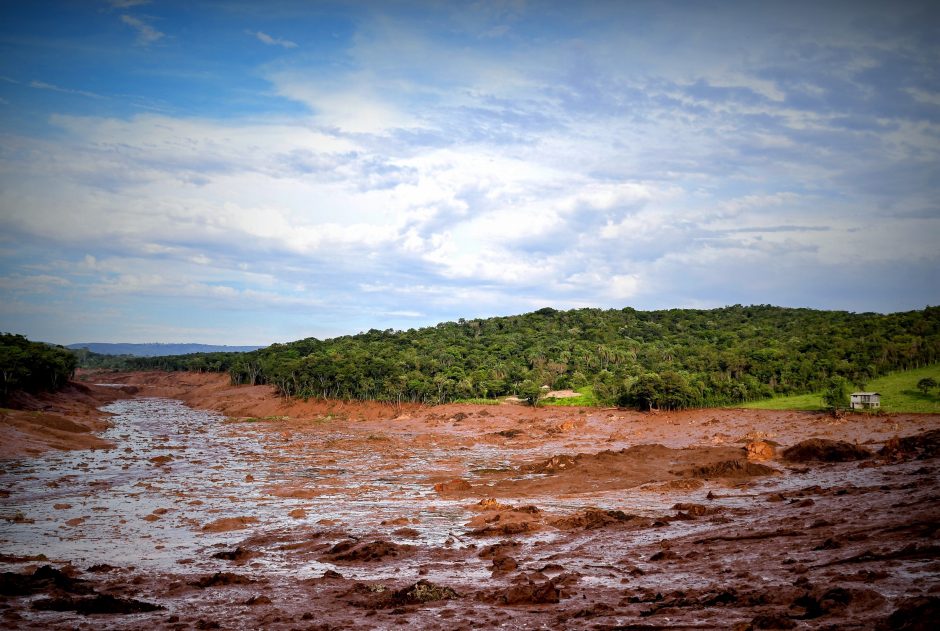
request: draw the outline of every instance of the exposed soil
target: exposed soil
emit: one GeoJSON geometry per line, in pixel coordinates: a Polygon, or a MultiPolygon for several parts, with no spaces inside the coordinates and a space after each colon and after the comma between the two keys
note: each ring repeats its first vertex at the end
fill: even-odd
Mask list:
{"type": "Polygon", "coordinates": [[[103,432],[108,426],[107,415],[99,410],[102,405],[118,399],[131,397],[137,393],[137,388],[131,385],[115,388],[75,382],[71,382],[60,392],[33,395],[25,393],[15,393],[7,404],[10,408],[0,408],[0,459],[38,455],[50,449],[68,450],[73,449],[97,449],[113,447],[113,443],[99,438],[93,432],[103,432]]]}
{"type": "Polygon", "coordinates": [[[940,415],[846,416],[774,411],[705,410],[652,414],[606,409],[452,405],[432,407],[283,400],[266,387],[232,387],[218,374],[95,373],[67,392],[31,403],[42,420],[22,420],[31,411],[3,412],[2,434],[16,439],[0,461],[0,626],[31,628],[277,629],[512,628],[628,629],[932,629],[940,609],[940,460],[940,415]],[[26,449],[108,447],[112,449],[34,453],[26,449]],[[112,417],[95,410],[109,400],[112,417]]]}

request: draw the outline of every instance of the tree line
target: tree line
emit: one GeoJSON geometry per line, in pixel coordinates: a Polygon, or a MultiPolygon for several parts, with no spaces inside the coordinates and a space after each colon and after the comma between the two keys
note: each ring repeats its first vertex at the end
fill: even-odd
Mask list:
{"type": "Polygon", "coordinates": [[[5,403],[11,394],[16,391],[38,392],[43,391],[54,391],[65,385],[74,374],[79,359],[70,351],[62,347],[31,341],[21,335],[0,333],[0,401],[5,403]]]}
{"type": "Polygon", "coordinates": [[[284,397],[373,400],[441,403],[468,398],[491,398],[515,394],[534,403],[543,386],[558,389],[591,386],[600,402],[641,408],[679,409],[733,404],[779,395],[813,392],[824,389],[832,377],[840,377],[860,388],[869,380],[893,371],[940,362],[940,307],[894,314],[861,313],[739,305],[709,310],[675,309],[654,311],[582,309],[559,311],[547,308],[523,315],[455,321],[407,331],[376,330],[324,340],[310,338],[246,353],[216,353],[150,358],[97,359],[98,364],[123,369],[155,369],[229,372],[233,384],[273,384],[284,397]]]}

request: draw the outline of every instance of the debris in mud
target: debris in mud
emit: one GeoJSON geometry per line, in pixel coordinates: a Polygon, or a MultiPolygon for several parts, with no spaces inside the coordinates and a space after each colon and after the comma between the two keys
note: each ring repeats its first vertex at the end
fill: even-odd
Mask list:
{"type": "Polygon", "coordinates": [[[93,565],[87,568],[86,572],[99,573],[108,573],[118,568],[105,563],[93,565]]]}
{"type": "Polygon", "coordinates": [[[391,601],[397,605],[420,604],[444,600],[459,598],[460,596],[456,591],[448,587],[440,586],[422,579],[412,585],[399,590],[392,594],[391,601]]]}
{"type": "Polygon", "coordinates": [[[769,441],[761,440],[756,440],[746,444],[747,458],[750,460],[759,461],[773,459],[776,454],[775,444],[769,441]]]}
{"type": "Polygon", "coordinates": [[[349,542],[343,542],[334,547],[326,557],[334,561],[359,562],[372,562],[381,560],[388,557],[397,557],[405,551],[411,549],[410,546],[403,546],[383,540],[377,540],[369,543],[344,547],[349,542]]]}
{"type": "Polygon", "coordinates": [[[711,479],[718,478],[738,478],[771,475],[779,472],[772,467],[744,460],[729,460],[712,464],[694,467],[684,473],[693,478],[711,479]]]}
{"type": "Polygon", "coordinates": [[[114,614],[123,615],[156,611],[165,609],[162,606],[133,599],[125,599],[105,594],[99,594],[93,597],[79,598],[60,598],[40,599],[33,602],[32,607],[37,610],[62,612],[67,611],[74,611],[82,615],[105,614],[114,614]]]}
{"type": "Polygon", "coordinates": [[[243,548],[239,546],[232,550],[224,550],[212,555],[212,558],[237,562],[240,563],[256,557],[260,555],[259,552],[243,548]]]}
{"type": "Polygon", "coordinates": [[[643,521],[645,526],[650,522],[634,515],[629,515],[619,510],[607,510],[590,507],[570,515],[552,520],[550,524],[555,527],[564,530],[584,529],[589,530],[619,525],[638,520],[643,521]]]}
{"type": "Polygon", "coordinates": [[[496,432],[494,434],[502,437],[509,438],[515,438],[525,433],[521,430],[515,429],[509,429],[496,432]]]}
{"type": "Polygon", "coordinates": [[[933,430],[919,434],[901,438],[896,436],[887,441],[884,446],[878,453],[884,458],[897,461],[916,458],[920,459],[940,456],[940,430],[933,430]]]}
{"type": "Polygon", "coordinates": [[[872,457],[872,452],[860,446],[848,442],[825,439],[813,438],[800,442],[784,450],[781,455],[786,462],[842,462],[862,460],[872,457]]]}
{"type": "Polygon", "coordinates": [[[546,460],[536,463],[528,464],[520,466],[519,470],[524,473],[555,473],[562,470],[569,470],[577,465],[577,458],[569,455],[556,455],[546,460]]]}
{"type": "Polygon", "coordinates": [[[487,498],[482,500],[481,500],[476,504],[470,507],[476,510],[489,511],[512,510],[512,505],[499,503],[495,498],[487,498]]]}
{"type": "Polygon", "coordinates": [[[246,600],[244,604],[247,606],[255,606],[259,605],[272,604],[271,599],[264,595],[256,595],[258,596],[253,596],[246,600]]]}
{"type": "Polygon", "coordinates": [[[692,503],[676,503],[671,507],[672,509],[689,516],[698,517],[710,515],[722,512],[722,507],[709,507],[704,505],[692,503]]]}
{"type": "Polygon", "coordinates": [[[243,585],[255,583],[256,581],[245,576],[229,572],[217,572],[214,574],[189,584],[202,589],[213,587],[235,585],[243,585]]]}

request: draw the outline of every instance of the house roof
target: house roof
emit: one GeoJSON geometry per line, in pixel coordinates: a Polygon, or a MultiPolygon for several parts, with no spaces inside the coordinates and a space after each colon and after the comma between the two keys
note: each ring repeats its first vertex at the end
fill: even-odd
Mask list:
{"type": "Polygon", "coordinates": [[[855,392],[851,394],[853,395],[851,396],[860,396],[867,395],[872,396],[870,395],[880,396],[880,393],[876,392],[855,392]]]}

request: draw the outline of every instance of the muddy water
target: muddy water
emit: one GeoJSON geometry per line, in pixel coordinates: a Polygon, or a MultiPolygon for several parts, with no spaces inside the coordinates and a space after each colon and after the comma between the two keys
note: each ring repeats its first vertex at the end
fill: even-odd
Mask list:
{"type": "MultiPolygon", "coordinates": [[[[224,620],[223,628],[303,628],[307,619],[325,620],[337,628],[400,628],[404,624],[432,629],[480,628],[607,628],[647,620],[663,626],[726,628],[770,612],[807,629],[816,625],[800,604],[813,589],[839,586],[854,599],[845,608],[822,612],[827,624],[871,628],[870,621],[884,619],[903,598],[939,593],[934,526],[938,521],[937,462],[931,459],[789,466],[773,460],[777,474],[734,481],[708,481],[696,489],[660,488],[663,481],[617,490],[501,496],[499,502],[540,507],[537,530],[482,537],[470,535],[468,522],[481,512],[473,506],[493,480],[534,478],[513,468],[521,462],[576,450],[591,452],[632,446],[600,440],[568,449],[571,438],[495,442],[483,431],[382,424],[374,426],[320,419],[237,421],[160,397],[118,401],[104,408],[115,415],[106,436],[118,446],[110,450],[48,453],[36,459],[0,462],[0,551],[11,563],[0,562],[0,569],[29,574],[33,568],[9,559],[43,554],[56,565],[73,564],[102,591],[157,603],[167,611],[121,618],[124,627],[211,628],[205,620],[224,620]],[[372,600],[384,589],[399,589],[421,578],[456,589],[463,598],[395,610],[372,600]],[[553,528],[551,519],[578,513],[587,507],[620,510],[650,519],[648,526],[553,528]],[[500,601],[511,585],[559,580],[560,602],[523,601],[512,609],[500,601]],[[338,561],[328,553],[336,544],[381,541],[402,546],[397,553],[377,559],[338,561]],[[519,569],[497,573],[484,547],[506,539],[519,569]],[[478,495],[453,500],[434,491],[433,480],[469,479],[478,495]],[[202,589],[193,579],[233,570],[251,581],[202,589]],[[705,505],[711,511],[697,518],[680,518],[672,507],[680,501],[705,505]],[[245,563],[212,557],[237,545],[252,553],[245,563]],[[102,575],[87,569],[96,563],[118,566],[102,575]],[[247,600],[262,594],[270,602],[249,608],[247,600]],[[321,579],[329,569],[343,576],[321,579]]],[[[76,613],[34,612],[31,595],[0,612],[10,624],[72,628],[88,619],[76,613]]]]}
{"type": "MultiPolygon", "coordinates": [[[[383,522],[407,517],[419,535],[399,542],[440,545],[465,531],[468,501],[441,499],[427,482],[427,472],[443,461],[473,481],[476,473],[504,469],[523,458],[550,454],[544,447],[531,450],[500,449],[491,445],[415,448],[390,463],[386,455],[346,432],[320,431],[316,447],[301,455],[290,449],[292,438],[273,432],[245,432],[245,423],[233,424],[217,413],[192,409],[179,401],[157,397],[117,401],[102,409],[113,414],[111,428],[102,436],[117,443],[116,449],[50,453],[36,459],[3,464],[0,487],[9,493],[0,499],[0,550],[15,557],[40,554],[85,565],[111,563],[165,570],[207,557],[206,552],[245,538],[244,529],[214,533],[212,523],[225,518],[248,518],[251,530],[277,531],[306,526],[339,526],[353,535],[373,530],[383,522]],[[270,489],[299,480],[306,481],[311,489],[323,485],[323,494],[303,498],[277,497],[270,489]],[[288,515],[298,507],[306,512],[300,519],[288,515]]],[[[870,483],[871,473],[847,470],[780,475],[750,484],[751,490],[722,491],[717,504],[729,507],[745,507],[760,493],[819,484],[870,483]]],[[[642,488],[591,494],[590,505],[653,517],[666,513],[674,503],[700,499],[708,490],[657,492],[642,488]]],[[[551,513],[563,514],[584,506],[586,497],[530,496],[523,499],[551,513]]],[[[689,524],[679,529],[693,531],[698,526],[689,524]]],[[[552,540],[551,533],[542,533],[542,540],[552,540]]],[[[310,569],[322,572],[321,563],[310,569]]]]}

